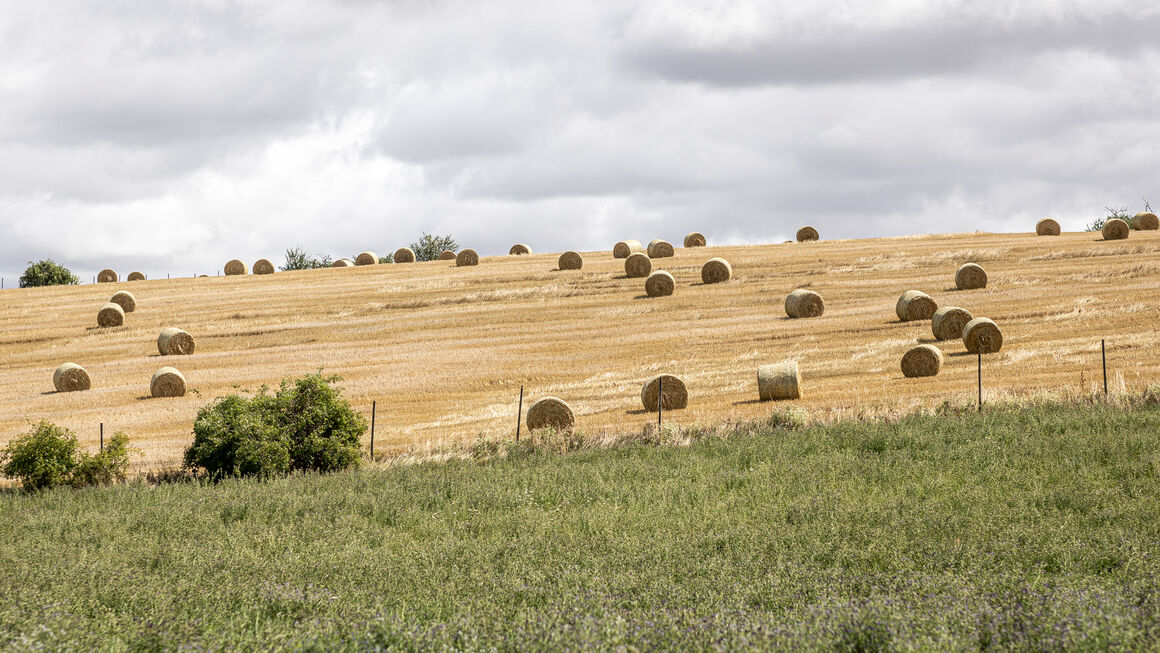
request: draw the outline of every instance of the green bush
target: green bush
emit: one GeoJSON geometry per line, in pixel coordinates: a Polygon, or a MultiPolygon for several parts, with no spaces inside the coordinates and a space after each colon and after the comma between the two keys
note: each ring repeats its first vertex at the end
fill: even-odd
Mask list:
{"type": "Polygon", "coordinates": [[[423,231],[421,236],[417,241],[410,244],[410,248],[414,251],[417,261],[428,261],[437,260],[442,252],[446,250],[450,250],[454,251],[458,249],[458,245],[451,235],[441,236],[434,236],[423,231]]]}
{"type": "Polygon", "coordinates": [[[297,470],[331,471],[357,467],[360,459],[359,439],[367,427],[366,420],[353,409],[332,384],[339,378],[314,374],[295,380],[284,379],[277,394],[270,395],[264,386],[253,398],[231,395],[219,399],[199,411],[194,424],[194,443],[185,451],[184,463],[188,469],[203,469],[212,476],[269,476],[297,470]]]}
{"type": "Polygon", "coordinates": [[[74,487],[106,485],[125,481],[129,463],[128,435],[118,432],[106,443],[103,450],[92,456],[86,452],[81,452],[71,475],[71,483],[74,487]]]}
{"type": "Polygon", "coordinates": [[[67,429],[43,420],[28,433],[11,441],[4,451],[0,452],[1,472],[6,476],[19,479],[25,490],[36,490],[66,485],[77,487],[92,485],[105,485],[125,480],[129,461],[128,437],[123,433],[116,433],[102,452],[93,455],[78,450],[75,435],[67,429]]]}
{"type": "Polygon", "coordinates": [[[320,257],[315,257],[310,255],[300,246],[296,246],[285,251],[285,263],[279,268],[283,271],[287,271],[326,268],[333,266],[333,259],[328,255],[324,255],[320,257]]]}
{"type": "Polygon", "coordinates": [[[19,280],[19,287],[32,287],[62,285],[75,285],[79,283],[79,278],[66,267],[50,259],[46,259],[35,263],[31,261],[19,280]]]}
{"type": "Polygon", "coordinates": [[[1087,231],[1101,231],[1108,220],[1117,219],[1124,220],[1128,225],[1130,229],[1136,229],[1133,221],[1134,215],[1129,213],[1126,207],[1115,208],[1105,207],[1107,213],[1106,217],[1096,219],[1087,225],[1087,231]]]}

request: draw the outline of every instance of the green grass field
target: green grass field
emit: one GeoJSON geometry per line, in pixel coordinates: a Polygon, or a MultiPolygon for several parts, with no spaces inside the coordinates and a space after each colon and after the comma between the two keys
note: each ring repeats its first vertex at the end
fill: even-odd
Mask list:
{"type": "Polygon", "coordinates": [[[1048,405],[910,418],[891,423],[844,423],[798,429],[764,426],[701,439],[687,447],[633,445],[553,455],[516,449],[506,459],[481,462],[453,461],[263,481],[145,485],[0,496],[0,647],[6,650],[335,649],[716,649],[777,648],[835,650],[1138,650],[1158,647],[1160,633],[1160,406],[1116,408],[1098,405],[1048,405]]]}

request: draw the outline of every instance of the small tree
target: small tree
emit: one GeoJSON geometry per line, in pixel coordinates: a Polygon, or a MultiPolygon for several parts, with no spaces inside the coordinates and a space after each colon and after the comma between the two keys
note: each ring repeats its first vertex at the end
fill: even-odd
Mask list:
{"type": "Polygon", "coordinates": [[[19,479],[25,490],[36,490],[65,485],[77,487],[93,485],[105,485],[125,480],[129,462],[128,438],[124,433],[116,432],[100,453],[92,455],[78,449],[75,435],[69,430],[41,420],[30,432],[11,441],[0,454],[0,472],[7,476],[19,479]]]}
{"type": "Polygon", "coordinates": [[[185,453],[185,466],[190,469],[202,468],[212,476],[268,476],[296,470],[329,471],[355,467],[359,462],[359,439],[367,427],[365,418],[358,414],[331,384],[339,379],[314,374],[293,381],[285,379],[276,394],[270,395],[265,387],[250,399],[231,394],[200,410],[194,422],[194,441],[185,453]]]}
{"type": "Polygon", "coordinates": [[[38,490],[67,484],[71,473],[76,466],[75,456],[77,445],[75,436],[70,430],[42,421],[28,433],[12,440],[0,455],[4,463],[0,470],[6,476],[19,479],[25,490],[38,490]]]}
{"type": "Polygon", "coordinates": [[[329,255],[324,255],[320,257],[310,256],[300,245],[286,250],[285,255],[285,263],[279,268],[283,271],[314,269],[331,267],[333,261],[329,255]]]}
{"type": "Polygon", "coordinates": [[[437,260],[442,252],[446,250],[456,251],[459,246],[451,235],[441,236],[436,236],[423,232],[421,236],[417,241],[410,244],[410,248],[414,251],[417,261],[426,261],[437,260]]]}
{"type": "Polygon", "coordinates": [[[34,262],[29,261],[29,265],[19,279],[19,287],[33,287],[59,285],[75,285],[79,283],[79,278],[66,267],[50,259],[34,262]]]}

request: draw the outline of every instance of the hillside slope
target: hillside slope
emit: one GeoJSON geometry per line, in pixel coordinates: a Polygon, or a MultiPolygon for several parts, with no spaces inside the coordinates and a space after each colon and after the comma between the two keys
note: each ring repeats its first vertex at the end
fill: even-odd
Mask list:
{"type": "Polygon", "coordinates": [[[801,363],[804,397],[797,403],[814,416],[891,412],[974,395],[975,361],[957,340],[939,343],[947,357],[942,373],[935,379],[905,379],[898,368],[901,355],[914,343],[931,341],[930,321],[899,323],[894,302],[905,289],[924,289],[942,305],[957,305],[998,322],[1005,332],[1004,350],[983,360],[988,394],[1092,389],[1099,380],[1099,339],[1107,338],[1112,390],[1160,380],[1160,347],[1154,333],[1160,310],[1160,232],[1134,232],[1128,241],[1104,241],[1091,232],[1041,238],[1030,234],[967,234],[677,250],[676,258],[653,261],[678,280],[673,297],[644,298],[643,279],[625,279],[622,262],[607,252],[586,252],[583,271],[556,272],[556,254],[484,258],[476,268],[458,268],[448,261],[281,273],[272,276],[218,277],[0,291],[0,445],[42,417],[72,428],[86,445],[95,445],[100,421],[108,432],[124,430],[146,454],[141,466],[160,467],[178,464],[198,408],[218,396],[322,369],[342,376],[345,395],[367,416],[377,400],[376,448],[385,451],[451,444],[485,434],[508,436],[514,431],[519,388],[526,386],[525,404],[549,393],[569,401],[584,431],[639,429],[656,418],[641,411],[641,381],[661,371],[681,375],[690,389],[690,408],[667,415],[669,424],[692,424],[761,416],[789,405],[757,402],[756,366],[793,357],[801,363]],[[149,399],[148,381],[157,367],[178,366],[196,391],[180,399],[149,399]],[[119,288],[134,292],[138,307],[122,328],[97,329],[96,310],[119,288]],[[826,315],[805,321],[785,318],[785,294],[802,285],[824,294],[826,315]],[[198,339],[195,356],[162,359],[156,351],[156,335],[165,326],[181,326],[198,339]],[[91,392],[53,393],[52,372],[66,360],[85,366],[94,380],[91,392]],[[968,260],[983,264],[991,278],[986,290],[953,291],[955,269],[968,260]],[[700,284],[700,265],[714,255],[731,261],[735,279],[719,286],[700,284]]]}

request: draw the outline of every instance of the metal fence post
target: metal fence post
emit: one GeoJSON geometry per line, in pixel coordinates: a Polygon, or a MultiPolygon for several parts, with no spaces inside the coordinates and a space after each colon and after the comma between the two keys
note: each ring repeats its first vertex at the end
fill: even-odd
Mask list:
{"type": "Polygon", "coordinates": [[[982,393],[981,363],[981,350],[977,353],[978,386],[978,412],[981,412],[983,400],[982,393]]]}
{"type": "Polygon", "coordinates": [[[370,457],[373,462],[374,455],[374,446],[375,424],[377,401],[372,400],[372,416],[371,427],[370,450],[370,457]]]}
{"type": "Polygon", "coordinates": [[[103,452],[103,421],[100,425],[99,446],[99,450],[103,452]]]}
{"type": "Polygon", "coordinates": [[[1103,380],[1105,399],[1108,395],[1107,371],[1106,364],[1106,351],[1105,340],[1101,338],[1101,354],[1102,358],[1103,380]]]}
{"type": "Polygon", "coordinates": [[[520,442],[519,441],[521,427],[522,413],[522,403],[524,392],[524,387],[525,386],[521,385],[519,399],[519,406],[517,412],[517,427],[515,439],[516,443],[520,442]]]}
{"type": "Polygon", "coordinates": [[[661,429],[662,424],[663,402],[663,376],[659,376],[658,380],[658,433],[661,429]]]}

